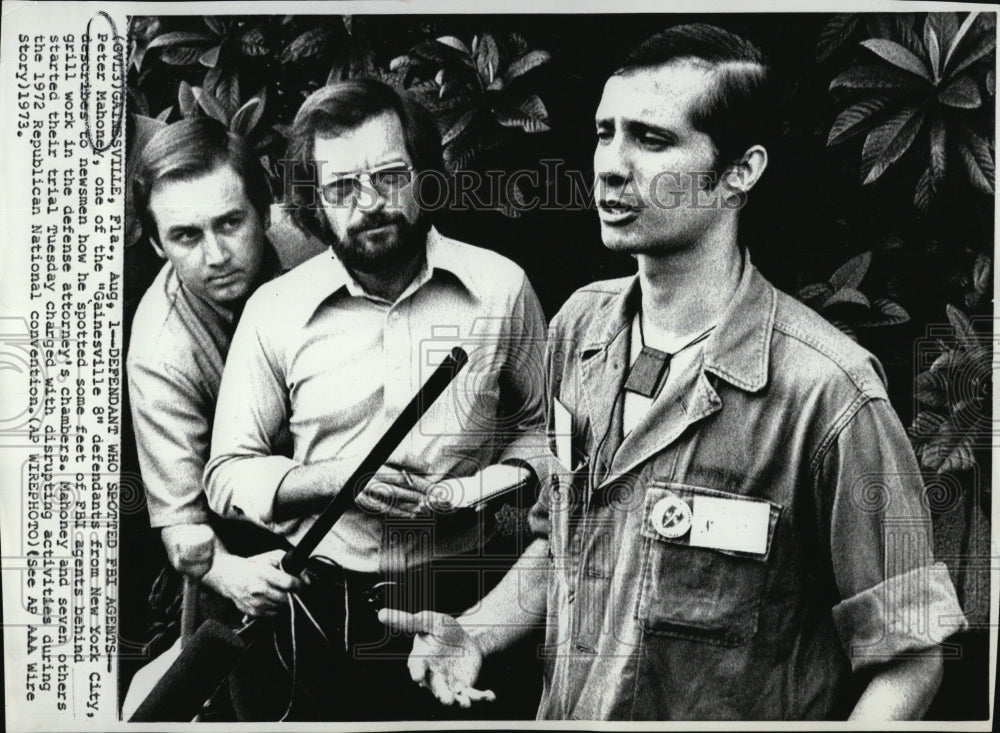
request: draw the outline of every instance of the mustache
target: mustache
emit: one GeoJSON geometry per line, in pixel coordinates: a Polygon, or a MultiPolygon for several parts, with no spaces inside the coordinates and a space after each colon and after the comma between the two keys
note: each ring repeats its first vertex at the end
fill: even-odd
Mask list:
{"type": "Polygon", "coordinates": [[[347,235],[356,235],[368,230],[382,227],[392,225],[400,226],[406,223],[405,217],[398,215],[381,213],[370,216],[361,222],[347,229],[347,235]]]}

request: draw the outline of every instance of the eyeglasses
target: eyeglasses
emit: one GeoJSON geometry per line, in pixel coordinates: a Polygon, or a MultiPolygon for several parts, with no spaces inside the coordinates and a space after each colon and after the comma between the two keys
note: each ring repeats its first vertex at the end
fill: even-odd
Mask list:
{"type": "Polygon", "coordinates": [[[337,175],[321,187],[323,197],[326,202],[335,205],[346,204],[361,191],[363,179],[367,179],[368,184],[383,196],[389,195],[406,187],[412,183],[415,169],[403,161],[392,161],[370,170],[337,175]]]}

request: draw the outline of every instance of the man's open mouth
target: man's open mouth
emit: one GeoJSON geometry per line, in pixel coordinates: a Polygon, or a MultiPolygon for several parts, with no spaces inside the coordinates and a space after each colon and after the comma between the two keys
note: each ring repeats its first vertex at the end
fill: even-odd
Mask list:
{"type": "Polygon", "coordinates": [[[638,216],[642,209],[642,207],[624,202],[624,201],[612,199],[603,199],[598,202],[599,215],[603,223],[616,224],[620,224],[629,222],[638,216]]]}

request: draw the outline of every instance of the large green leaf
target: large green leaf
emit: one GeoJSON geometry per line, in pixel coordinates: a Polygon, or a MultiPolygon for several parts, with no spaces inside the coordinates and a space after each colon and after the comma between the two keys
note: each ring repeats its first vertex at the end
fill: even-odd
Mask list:
{"type": "Polygon", "coordinates": [[[979,337],[977,336],[969,319],[961,310],[950,304],[946,304],[946,312],[948,320],[954,332],[957,339],[963,348],[967,350],[975,349],[981,345],[979,337]]]}
{"type": "Polygon", "coordinates": [[[318,56],[327,48],[329,32],[328,28],[321,26],[312,28],[301,34],[286,47],[282,54],[281,59],[283,63],[298,62],[318,56]]]}
{"type": "Polygon", "coordinates": [[[537,67],[549,61],[551,57],[548,52],[541,50],[536,50],[528,53],[512,62],[503,75],[504,81],[509,81],[520,76],[537,67]]]}
{"type": "Polygon", "coordinates": [[[192,87],[191,89],[196,99],[204,111],[211,117],[228,126],[229,120],[229,116],[227,112],[220,102],[211,94],[206,92],[200,87],[192,87]]]}
{"type": "Polygon", "coordinates": [[[501,105],[494,109],[495,117],[500,124],[509,127],[519,127],[530,134],[549,130],[547,111],[541,99],[536,94],[530,94],[519,102],[512,108],[501,105]]]}
{"type": "Polygon", "coordinates": [[[212,43],[214,39],[210,36],[202,33],[180,31],[176,32],[170,32],[156,37],[147,45],[147,50],[158,48],[163,48],[180,45],[190,46],[193,45],[212,43]]]}
{"type": "Polygon", "coordinates": [[[470,56],[444,43],[434,40],[421,42],[409,50],[409,54],[425,62],[429,61],[438,64],[447,66],[460,65],[475,70],[474,62],[470,56]]]}
{"type": "Polygon", "coordinates": [[[869,299],[862,293],[858,290],[852,287],[844,287],[836,291],[827,301],[823,307],[824,311],[840,306],[849,306],[859,308],[866,312],[871,306],[869,299]]]}
{"type": "Polygon", "coordinates": [[[958,78],[938,94],[938,98],[941,103],[953,107],[967,109],[978,108],[982,102],[979,90],[974,80],[968,76],[963,76],[958,78]]]}
{"type": "Polygon", "coordinates": [[[198,106],[197,100],[194,95],[191,85],[187,81],[181,80],[178,86],[178,107],[181,113],[184,118],[191,118],[197,115],[196,109],[198,106]]]}
{"type": "Polygon", "coordinates": [[[208,70],[205,75],[202,82],[202,88],[214,94],[223,74],[223,69],[217,66],[208,70]]]}
{"type": "Polygon", "coordinates": [[[835,290],[828,282],[821,282],[807,285],[803,287],[797,292],[796,297],[807,305],[815,310],[819,311],[835,290]]]}
{"type": "Polygon", "coordinates": [[[446,35],[436,38],[437,42],[449,46],[466,55],[471,57],[472,53],[468,46],[465,43],[455,36],[446,35]]]}
{"type": "MultiPolygon", "coordinates": [[[[226,110],[227,116],[231,117],[241,106],[241,95],[238,75],[234,73],[223,77],[217,83],[213,92],[216,99],[218,99],[226,110]]],[[[209,89],[206,85],[205,90],[209,89]]]]}
{"type": "Polygon", "coordinates": [[[979,253],[976,258],[973,269],[972,282],[972,286],[970,291],[966,293],[966,304],[971,309],[976,308],[987,294],[989,290],[993,264],[992,257],[983,253],[979,253]]]}
{"type": "Polygon", "coordinates": [[[238,45],[240,50],[244,55],[254,57],[263,56],[269,53],[269,49],[267,45],[266,40],[260,28],[251,28],[240,37],[238,45]]]}
{"type": "Polygon", "coordinates": [[[199,63],[211,69],[217,65],[221,49],[221,45],[217,45],[210,48],[200,55],[198,59],[199,63]]]}
{"type": "Polygon", "coordinates": [[[937,412],[930,410],[922,410],[917,414],[907,432],[914,438],[918,440],[925,440],[937,433],[945,421],[945,416],[937,412]]]}
{"type": "Polygon", "coordinates": [[[897,68],[909,72],[930,82],[934,80],[929,73],[926,62],[898,43],[885,39],[869,39],[860,44],[897,68]]]}
{"type": "Polygon", "coordinates": [[[945,58],[944,67],[945,75],[951,76],[959,74],[963,70],[984,57],[995,48],[995,32],[989,32],[992,24],[986,22],[986,16],[982,15],[977,12],[971,12],[967,17],[957,32],[951,48],[945,58]]]}
{"type": "Polygon", "coordinates": [[[263,114],[266,105],[267,91],[265,86],[233,115],[230,126],[233,131],[245,137],[249,136],[257,126],[263,114]]]}
{"type": "Polygon", "coordinates": [[[947,138],[945,125],[940,115],[934,115],[930,129],[929,148],[930,166],[935,183],[941,182],[945,176],[947,161],[947,138]]]}
{"type": "Polygon", "coordinates": [[[914,197],[913,202],[918,211],[923,212],[927,212],[930,208],[937,194],[933,186],[931,167],[928,165],[924,170],[917,182],[914,192],[914,197]]]}
{"type": "Polygon", "coordinates": [[[442,144],[446,146],[459,137],[469,126],[478,113],[479,110],[473,109],[462,114],[443,136],[442,140],[442,144]]]}
{"type": "Polygon", "coordinates": [[[205,16],[203,19],[206,25],[216,36],[223,37],[228,33],[229,27],[232,21],[218,16],[205,16]]]}
{"type": "Polygon", "coordinates": [[[835,271],[830,277],[829,281],[834,290],[838,291],[847,288],[856,289],[861,283],[871,264],[872,254],[869,250],[850,259],[835,271]]]}
{"type": "Polygon", "coordinates": [[[924,31],[924,44],[927,55],[927,64],[931,72],[932,77],[935,82],[941,77],[941,55],[940,42],[936,31],[929,22],[925,22],[924,31]]]}
{"type": "Polygon", "coordinates": [[[959,158],[963,163],[970,181],[974,187],[984,193],[992,195],[994,191],[994,173],[995,167],[992,148],[988,142],[968,129],[964,129],[962,138],[958,143],[959,158]]]}
{"type": "Polygon", "coordinates": [[[942,54],[946,52],[951,46],[959,28],[959,24],[957,14],[952,12],[931,12],[927,14],[925,22],[925,37],[927,28],[933,29],[940,46],[942,54]]]}
{"type": "Polygon", "coordinates": [[[976,467],[976,461],[972,449],[972,439],[968,435],[960,437],[958,431],[946,424],[939,433],[924,449],[923,454],[925,467],[940,473],[957,473],[971,470],[976,467]]]}
{"type": "Polygon", "coordinates": [[[484,34],[478,44],[475,55],[475,61],[478,72],[484,86],[493,82],[499,67],[499,52],[496,42],[490,34],[484,34]]]}
{"type": "Polygon", "coordinates": [[[875,96],[853,104],[839,114],[831,128],[827,141],[827,145],[834,145],[866,130],[878,121],[879,115],[888,105],[888,98],[881,96],[875,96]]]}
{"type": "Polygon", "coordinates": [[[925,117],[925,110],[921,108],[906,107],[883,124],[871,131],[866,139],[862,153],[863,183],[867,185],[878,179],[888,167],[898,160],[911,146],[925,117]]]}
{"type": "Polygon", "coordinates": [[[928,87],[926,80],[919,79],[912,75],[898,70],[891,66],[860,65],[851,68],[835,77],[830,86],[831,90],[839,88],[874,90],[914,90],[928,87]]]}
{"type": "Polygon", "coordinates": [[[947,140],[945,124],[939,115],[934,115],[931,122],[929,141],[929,163],[918,181],[915,191],[914,203],[918,210],[925,212],[929,210],[937,197],[944,179],[947,165],[947,140]]]}
{"type": "Polygon", "coordinates": [[[942,370],[932,369],[919,374],[915,380],[914,396],[920,404],[936,408],[947,408],[949,403],[947,381],[945,374],[942,370]]]}
{"type": "Polygon", "coordinates": [[[911,13],[874,13],[865,15],[866,24],[870,31],[869,36],[896,41],[915,55],[922,55],[925,51],[921,37],[915,28],[915,15],[911,13]]]}
{"type": "Polygon", "coordinates": [[[868,320],[857,325],[863,328],[868,328],[881,327],[901,324],[909,321],[910,317],[906,310],[900,305],[894,301],[888,298],[879,298],[872,301],[871,305],[872,309],[872,317],[868,320]]]}
{"type": "Polygon", "coordinates": [[[817,43],[816,56],[818,62],[823,62],[831,55],[851,36],[858,26],[859,16],[853,13],[835,14],[821,32],[817,43]]]}
{"type": "Polygon", "coordinates": [[[203,48],[197,47],[175,45],[164,48],[160,54],[160,60],[169,65],[176,66],[186,66],[195,64],[203,52],[203,48]]]}

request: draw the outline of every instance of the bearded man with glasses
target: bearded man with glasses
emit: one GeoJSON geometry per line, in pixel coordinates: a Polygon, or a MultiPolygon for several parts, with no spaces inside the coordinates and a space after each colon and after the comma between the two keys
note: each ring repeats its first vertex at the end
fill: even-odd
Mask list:
{"type": "Polygon", "coordinates": [[[498,532],[495,506],[451,509],[467,493],[488,495],[514,480],[524,485],[547,478],[544,458],[530,468],[527,461],[547,454],[544,437],[544,318],[536,295],[520,267],[495,253],[449,239],[436,232],[422,203],[422,186],[443,169],[441,138],[427,111],[378,81],[358,79],[324,87],[306,100],[294,121],[286,193],[297,226],[327,243],[330,249],[260,289],[248,302],[233,341],[220,392],[205,485],[210,504],[219,514],[246,518],[297,542],[441,359],[455,345],[467,350],[470,364],[427,413],[317,549],[306,575],[308,587],[290,600],[295,627],[288,639],[276,638],[280,667],[290,672],[291,717],[336,720],[418,719],[443,716],[431,695],[412,686],[403,663],[411,643],[380,624],[375,613],[384,606],[464,611],[501,577],[515,555],[492,556],[482,550],[498,532]],[[290,434],[291,454],[280,453],[285,434],[290,434]],[[434,502],[441,489],[454,495],[434,502]],[[372,704],[374,690],[386,704],[372,704]]]}

